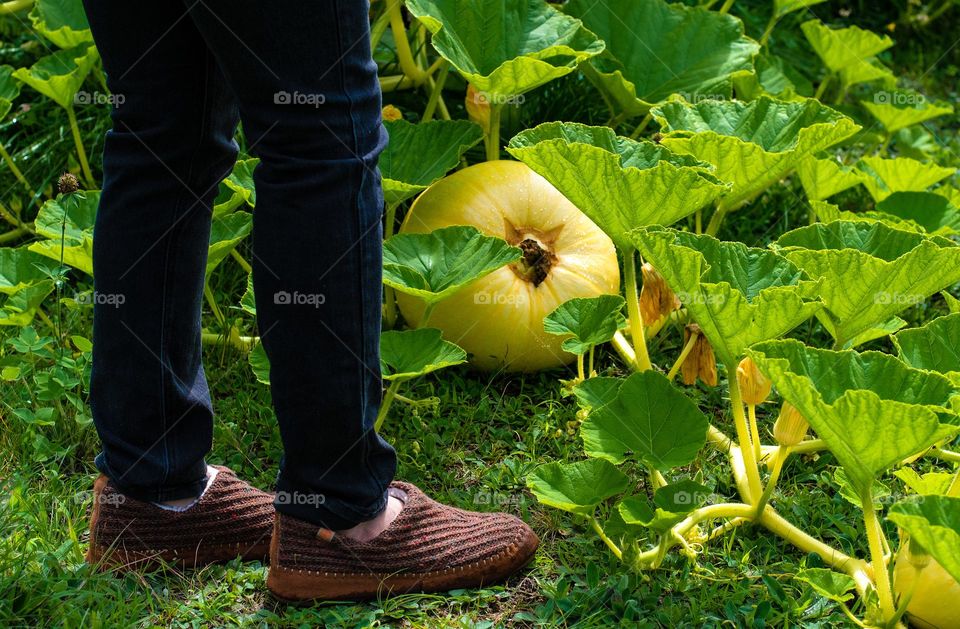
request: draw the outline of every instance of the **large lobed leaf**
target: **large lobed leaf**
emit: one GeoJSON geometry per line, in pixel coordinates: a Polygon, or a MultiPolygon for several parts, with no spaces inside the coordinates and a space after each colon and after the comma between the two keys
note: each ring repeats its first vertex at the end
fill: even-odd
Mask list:
{"type": "Polygon", "coordinates": [[[910,534],[911,540],[916,542],[925,550],[956,580],[960,583],[960,498],[944,496],[925,496],[920,499],[911,499],[900,502],[892,506],[887,517],[910,534]]]}
{"type": "Polygon", "coordinates": [[[605,44],[575,19],[560,12],[541,0],[407,0],[406,6],[433,34],[432,42],[437,51],[446,59],[479,91],[485,93],[491,102],[500,103],[511,96],[522,94],[575,70],[578,64],[602,51],[605,44]]]}
{"type": "Polygon", "coordinates": [[[728,366],[736,365],[746,347],[754,343],[775,338],[788,332],[820,309],[817,283],[807,280],[800,270],[788,260],[767,249],[750,248],[741,243],[720,241],[712,237],[659,228],[645,228],[630,234],[640,252],[663,276],[700,327],[721,361],[728,366]]]}
{"type": "Polygon", "coordinates": [[[582,515],[592,515],[596,506],[605,500],[626,490],[631,482],[627,476],[608,461],[600,459],[590,459],[573,463],[554,462],[542,465],[527,477],[527,485],[540,502],[549,506],[582,515]]]}
{"type": "Polygon", "coordinates": [[[824,64],[831,72],[840,76],[841,83],[847,87],[858,83],[882,79],[889,81],[894,78],[890,71],[874,60],[875,56],[893,45],[893,41],[885,35],[879,35],[855,26],[837,29],[831,29],[815,18],[800,25],[802,31],[824,64]]]}
{"type": "Polygon", "coordinates": [[[876,98],[872,101],[861,101],[862,106],[868,110],[884,127],[891,134],[903,129],[937,117],[953,113],[953,107],[947,103],[929,102],[920,95],[916,95],[912,98],[905,98],[905,103],[894,103],[884,102],[876,98]]]}
{"type": "Polygon", "coordinates": [[[452,226],[424,234],[399,234],[384,242],[384,257],[383,282],[401,292],[417,296],[424,300],[428,305],[436,303],[470,283],[519,258],[521,254],[520,249],[509,245],[503,239],[484,235],[473,226],[452,226]]]}
{"type": "Polygon", "coordinates": [[[593,347],[611,340],[619,329],[625,326],[626,320],[623,314],[624,299],[618,295],[601,295],[593,298],[576,298],[566,301],[544,318],[544,330],[549,333],[568,337],[562,344],[563,350],[576,354],[584,354],[593,347]]]}
{"type": "Polygon", "coordinates": [[[76,94],[98,59],[97,49],[93,45],[82,44],[72,48],[59,51],[41,58],[29,68],[18,68],[13,72],[16,78],[65,108],[71,108],[76,94]]]}
{"type": "Polygon", "coordinates": [[[955,168],[942,167],[932,163],[925,163],[905,157],[890,159],[872,156],[863,158],[858,166],[865,173],[864,184],[872,196],[877,201],[881,201],[895,192],[916,191],[923,191],[957,172],[955,168]]]}
{"type": "Polygon", "coordinates": [[[948,408],[958,391],[946,377],[930,372],[914,369],[892,356],[877,352],[834,351],[811,348],[795,340],[779,340],[762,343],[747,350],[762,372],[770,378],[782,396],[799,410],[837,458],[855,491],[862,496],[878,476],[909,457],[956,433],[958,417],[948,408]]]}
{"type": "Polygon", "coordinates": [[[826,308],[818,316],[840,347],[852,347],[867,338],[856,338],[901,312],[960,280],[960,247],[943,238],[929,238],[920,233],[897,229],[877,221],[841,221],[803,227],[784,234],[775,245],[780,252],[810,276],[822,282],[820,293],[826,308]]]}
{"type": "Polygon", "coordinates": [[[41,208],[35,220],[35,231],[47,239],[38,241],[28,245],[31,251],[58,261],[63,255],[63,262],[90,275],[93,273],[92,252],[94,222],[100,197],[100,191],[88,191],[63,196],[47,201],[41,208]]]}
{"type": "Polygon", "coordinates": [[[742,22],[733,16],[658,0],[572,0],[565,5],[566,11],[577,18],[606,42],[606,51],[582,66],[583,71],[597,87],[614,113],[631,116],[647,113],[650,107],[677,92],[692,99],[730,97],[733,78],[753,73],[752,60],[761,47],[745,35],[742,22]]]}
{"type": "Polygon", "coordinates": [[[401,120],[383,122],[389,134],[389,144],[379,157],[379,167],[382,177],[384,197],[387,204],[396,204],[418,194],[459,164],[462,154],[482,140],[482,129],[476,124],[463,120],[442,120],[416,124],[401,120]]]}
{"type": "Polygon", "coordinates": [[[606,404],[594,407],[580,428],[587,455],[621,463],[630,457],[638,460],[648,467],[659,470],[667,470],[690,463],[705,443],[708,420],[689,397],[672,385],[666,377],[653,370],[634,374],[622,381],[615,397],[606,404]]]}
{"type": "Polygon", "coordinates": [[[944,374],[960,384],[960,312],[939,317],[921,327],[903,330],[892,337],[901,359],[914,368],[934,371],[944,374]]]}
{"type": "Polygon", "coordinates": [[[29,16],[34,30],[61,48],[70,48],[82,44],[92,43],[93,39],[87,19],[82,0],[37,0],[29,16]]]}
{"type": "Polygon", "coordinates": [[[811,99],[780,101],[764,96],[750,102],[706,100],[695,103],[672,101],[653,108],[652,113],[666,135],[661,142],[675,152],[687,154],[715,165],[717,178],[732,183],[733,189],[720,205],[734,210],[792,172],[807,157],[838,143],[856,133],[860,128],[851,119],[811,99]]]}
{"type": "Polygon", "coordinates": [[[709,166],[687,156],[677,155],[664,147],[648,141],[636,141],[617,136],[609,127],[592,127],[575,123],[546,123],[516,135],[509,143],[508,152],[548,180],[604,231],[620,249],[633,247],[626,233],[637,227],[656,224],[668,225],[695,212],[723,194],[728,188],[709,173],[709,166]]]}
{"type": "Polygon", "coordinates": [[[466,352],[456,344],[443,340],[441,331],[432,327],[413,330],[399,331],[386,331],[382,333],[380,345],[381,349],[380,360],[383,379],[388,381],[397,380],[405,380],[466,362],[467,358],[466,352]]]}

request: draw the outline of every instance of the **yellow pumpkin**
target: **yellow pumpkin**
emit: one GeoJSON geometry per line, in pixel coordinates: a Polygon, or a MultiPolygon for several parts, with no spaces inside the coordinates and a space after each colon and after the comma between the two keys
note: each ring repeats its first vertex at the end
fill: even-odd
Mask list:
{"type": "MultiPolygon", "coordinates": [[[[619,293],[620,273],[614,245],[610,239],[552,185],[521,162],[493,161],[470,166],[431,185],[413,204],[401,227],[400,233],[423,233],[454,225],[471,225],[488,235],[500,237],[524,252],[523,258],[468,285],[435,306],[426,325],[441,329],[446,339],[460,345],[472,355],[471,364],[486,370],[533,371],[565,364],[576,358],[561,349],[562,338],[543,331],[543,318],[562,303],[573,298],[619,293]]],[[[419,298],[398,293],[398,305],[405,319],[414,327],[420,325],[425,306],[419,298]]]]}
{"type": "Polygon", "coordinates": [[[894,590],[898,596],[905,596],[912,590],[913,594],[907,608],[907,620],[910,626],[920,629],[960,629],[960,583],[951,576],[940,564],[930,557],[927,564],[918,571],[911,560],[909,546],[905,545],[897,554],[894,570],[894,590]]]}

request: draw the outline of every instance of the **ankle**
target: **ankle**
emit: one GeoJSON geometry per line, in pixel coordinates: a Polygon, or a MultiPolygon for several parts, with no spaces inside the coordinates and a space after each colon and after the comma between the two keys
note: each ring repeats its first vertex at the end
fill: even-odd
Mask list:
{"type": "Polygon", "coordinates": [[[171,500],[154,502],[153,504],[165,510],[179,512],[185,511],[189,509],[199,502],[199,501],[212,485],[219,471],[219,470],[208,465],[207,468],[207,477],[205,485],[199,494],[195,496],[171,500]]]}
{"type": "Polygon", "coordinates": [[[348,529],[337,531],[335,533],[359,542],[369,542],[381,534],[392,524],[403,508],[406,500],[406,494],[402,491],[391,488],[386,507],[380,514],[369,520],[358,524],[348,529]]]}

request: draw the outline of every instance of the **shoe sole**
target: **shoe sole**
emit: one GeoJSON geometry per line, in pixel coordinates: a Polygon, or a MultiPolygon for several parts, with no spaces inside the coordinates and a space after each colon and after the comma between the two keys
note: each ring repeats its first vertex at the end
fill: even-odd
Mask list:
{"type": "Polygon", "coordinates": [[[148,551],[134,551],[116,547],[104,547],[94,544],[89,545],[86,555],[86,562],[100,571],[115,571],[120,572],[156,570],[167,564],[186,569],[198,568],[208,565],[228,562],[239,557],[243,561],[259,561],[268,563],[270,544],[269,540],[252,545],[243,543],[183,549],[148,551]]]}
{"type": "Polygon", "coordinates": [[[499,555],[489,559],[455,568],[436,572],[391,574],[373,573],[329,573],[280,567],[272,564],[267,579],[267,586],[272,595],[281,602],[299,605],[304,605],[317,601],[340,600],[369,600],[399,594],[441,592],[456,589],[481,587],[499,582],[518,571],[531,561],[539,544],[539,540],[535,533],[531,532],[499,555]]]}

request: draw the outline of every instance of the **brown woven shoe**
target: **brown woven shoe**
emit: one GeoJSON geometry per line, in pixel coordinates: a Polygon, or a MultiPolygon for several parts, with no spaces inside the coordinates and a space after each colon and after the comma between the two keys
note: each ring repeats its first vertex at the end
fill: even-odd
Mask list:
{"type": "Polygon", "coordinates": [[[228,467],[215,466],[219,471],[212,484],[194,506],[183,512],[165,510],[151,503],[132,499],[121,493],[102,474],[95,483],[90,526],[90,542],[86,558],[88,563],[102,569],[128,570],[159,567],[163,561],[183,567],[195,567],[240,557],[246,560],[264,560],[268,557],[274,518],[273,495],[254,488],[238,478],[228,467]]]}
{"type": "Polygon", "coordinates": [[[394,481],[390,491],[399,497],[406,493],[405,506],[385,531],[369,542],[360,542],[278,512],[271,547],[271,561],[267,586],[276,597],[288,601],[331,600],[340,599],[361,600],[413,592],[434,592],[488,585],[502,580],[529,563],[539,543],[537,535],[517,517],[503,513],[475,513],[443,505],[431,499],[412,484],[394,481]]]}

